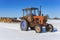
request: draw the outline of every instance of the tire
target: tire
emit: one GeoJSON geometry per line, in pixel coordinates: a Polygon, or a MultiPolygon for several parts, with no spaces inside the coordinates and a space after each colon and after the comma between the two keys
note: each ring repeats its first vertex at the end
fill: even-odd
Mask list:
{"type": "Polygon", "coordinates": [[[23,19],[21,22],[21,26],[20,27],[22,31],[27,31],[28,29],[28,25],[27,21],[23,19]]]}
{"type": "Polygon", "coordinates": [[[35,26],[35,29],[36,33],[41,33],[42,31],[42,27],[40,25],[36,25],[38,26],[35,26]]]}
{"type": "Polygon", "coordinates": [[[46,28],[47,32],[52,32],[53,30],[53,26],[50,24],[48,24],[46,28]]]}

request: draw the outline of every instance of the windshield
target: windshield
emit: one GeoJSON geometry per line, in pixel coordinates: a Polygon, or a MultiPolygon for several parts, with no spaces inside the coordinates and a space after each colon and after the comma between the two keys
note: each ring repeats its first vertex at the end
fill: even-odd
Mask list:
{"type": "Polygon", "coordinates": [[[28,11],[24,11],[24,16],[28,15],[29,17],[32,13],[33,16],[38,16],[38,10],[26,10],[28,11]]]}

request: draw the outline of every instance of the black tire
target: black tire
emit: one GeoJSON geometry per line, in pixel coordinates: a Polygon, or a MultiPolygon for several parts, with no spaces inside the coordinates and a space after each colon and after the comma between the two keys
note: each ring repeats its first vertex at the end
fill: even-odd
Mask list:
{"type": "Polygon", "coordinates": [[[22,19],[20,28],[21,28],[22,31],[27,31],[28,29],[28,24],[26,20],[22,19]]]}
{"type": "Polygon", "coordinates": [[[53,30],[53,26],[50,24],[48,24],[46,28],[47,32],[52,32],[53,30]]]}
{"type": "Polygon", "coordinates": [[[40,25],[36,25],[35,28],[36,33],[41,33],[42,31],[42,27],[40,25]]]}

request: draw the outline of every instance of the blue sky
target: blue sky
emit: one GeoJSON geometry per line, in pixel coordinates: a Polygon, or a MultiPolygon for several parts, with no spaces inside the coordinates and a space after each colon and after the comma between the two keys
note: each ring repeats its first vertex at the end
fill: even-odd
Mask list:
{"type": "Polygon", "coordinates": [[[31,7],[35,7],[39,8],[40,5],[42,5],[42,12],[44,15],[48,14],[51,18],[54,17],[59,17],[60,19],[60,0],[0,0],[0,17],[18,17],[22,16],[22,9],[24,8],[31,7]]]}

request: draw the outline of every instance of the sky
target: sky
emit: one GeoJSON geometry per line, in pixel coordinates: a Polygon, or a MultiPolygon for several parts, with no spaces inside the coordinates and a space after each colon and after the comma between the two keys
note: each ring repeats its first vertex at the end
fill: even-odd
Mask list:
{"type": "Polygon", "coordinates": [[[45,16],[46,14],[50,15],[48,16],[52,18],[55,17],[59,17],[60,19],[60,0],[0,0],[0,17],[21,17],[22,15],[22,9],[25,8],[35,7],[39,8],[41,4],[42,8],[42,12],[45,16]]]}

